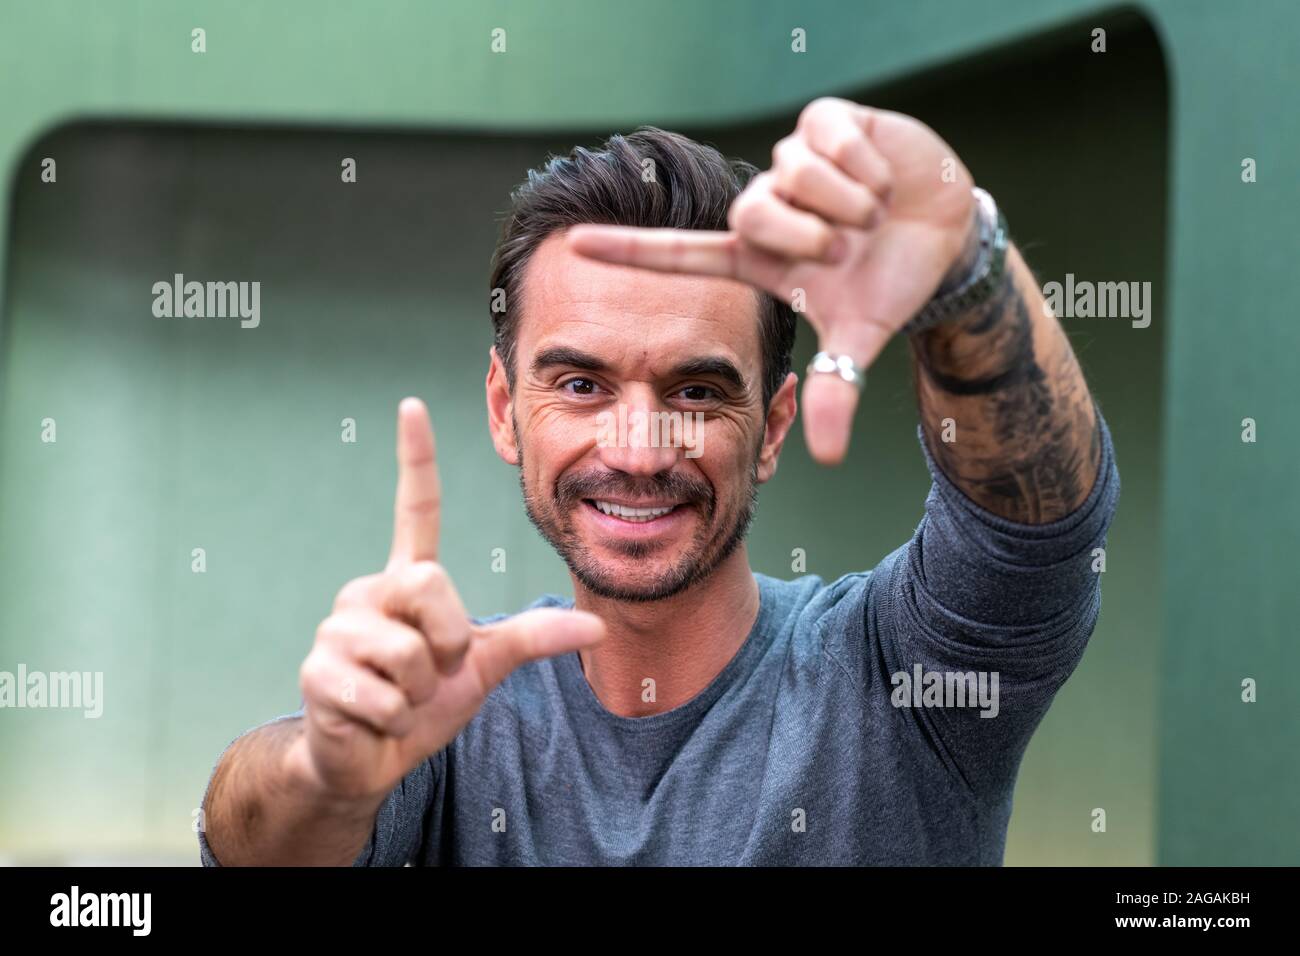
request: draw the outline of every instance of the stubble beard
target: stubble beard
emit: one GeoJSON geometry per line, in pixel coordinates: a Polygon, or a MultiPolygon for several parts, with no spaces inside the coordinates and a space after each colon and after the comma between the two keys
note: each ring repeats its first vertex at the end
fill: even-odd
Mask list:
{"type": "MultiPolygon", "coordinates": [[[[706,580],[721,564],[733,555],[747,535],[757,507],[757,452],[751,460],[735,514],[723,533],[713,534],[717,513],[716,497],[708,484],[673,473],[644,478],[628,476],[562,476],[549,501],[542,507],[526,485],[523,444],[518,447],[520,484],[527,517],[565,562],[573,576],[589,591],[602,598],[632,602],[651,602],[671,598],[706,580]],[[634,583],[616,580],[616,575],[589,556],[572,525],[574,508],[584,506],[581,499],[596,497],[602,491],[620,491],[632,498],[659,494],[676,500],[685,498],[700,516],[700,524],[680,559],[652,581],[634,583]]],[[[617,549],[630,561],[647,557],[661,546],[632,541],[616,544],[617,549]]]]}

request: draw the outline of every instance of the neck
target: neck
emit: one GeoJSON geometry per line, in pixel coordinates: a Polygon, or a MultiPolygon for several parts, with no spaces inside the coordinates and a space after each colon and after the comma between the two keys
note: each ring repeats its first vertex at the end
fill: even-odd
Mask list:
{"type": "Polygon", "coordinates": [[[607,636],[595,647],[579,651],[586,679],[604,708],[619,716],[640,717],[668,711],[690,700],[707,687],[737,653],[752,629],[759,610],[759,594],[743,544],[703,581],[670,598],[644,603],[621,601],[596,596],[574,579],[575,607],[599,615],[607,626],[607,636]]]}

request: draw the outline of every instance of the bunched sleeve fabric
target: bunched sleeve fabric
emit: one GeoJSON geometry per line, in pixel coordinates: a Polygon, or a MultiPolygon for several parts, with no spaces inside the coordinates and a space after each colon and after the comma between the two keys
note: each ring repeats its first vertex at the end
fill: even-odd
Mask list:
{"type": "MultiPolygon", "coordinates": [[[[445,751],[440,751],[419,764],[390,792],[377,812],[375,826],[367,842],[352,865],[357,866],[395,867],[417,862],[424,842],[424,824],[435,795],[445,751]]],[[[202,866],[213,867],[221,865],[208,843],[204,827],[200,825],[197,831],[202,866]]],[[[244,732],[249,733],[276,722],[304,717],[304,710],[300,710],[274,718],[244,732]]],[[[205,805],[211,784],[211,775],[201,805],[205,805]]]]}
{"type": "Polygon", "coordinates": [[[1009,816],[1014,779],[1028,741],[1059,690],[1079,662],[1098,619],[1106,534],[1118,504],[1120,482],[1109,429],[1097,408],[1101,447],[1098,475],[1089,496],[1075,512],[1050,524],[1032,525],[1011,522],[980,507],[955,486],[936,465],[919,428],[918,437],[933,481],[923,517],[909,543],[885,559],[872,575],[865,625],[874,638],[896,706],[917,723],[923,736],[977,799],[1009,816]],[[930,674],[944,675],[945,684],[957,685],[945,675],[971,675],[985,682],[986,700],[974,706],[914,706],[921,697],[913,685],[932,680],[930,674]]]}
{"type": "MultiPolygon", "coordinates": [[[[230,742],[222,751],[213,767],[200,802],[200,808],[206,807],[208,796],[216,770],[233,744],[246,735],[277,722],[302,717],[302,710],[293,713],[282,715],[263,722],[251,728],[230,742]]],[[[222,865],[215,855],[207,841],[205,819],[200,814],[196,827],[201,863],[203,867],[217,867],[222,865]]]]}
{"type": "Polygon", "coordinates": [[[443,750],[421,762],[391,791],[377,812],[375,828],[352,866],[391,867],[421,865],[426,835],[425,824],[440,781],[445,754],[443,750]]]}

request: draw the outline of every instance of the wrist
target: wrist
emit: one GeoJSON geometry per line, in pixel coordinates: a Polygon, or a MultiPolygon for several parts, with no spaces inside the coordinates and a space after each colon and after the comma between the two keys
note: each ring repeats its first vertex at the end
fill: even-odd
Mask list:
{"type": "Polygon", "coordinates": [[[1008,243],[1006,222],[992,197],[983,189],[977,187],[972,190],[974,204],[972,229],[968,230],[962,250],[956,257],[937,290],[903,328],[912,337],[939,326],[962,320],[980,309],[994,297],[1006,275],[1006,258],[1008,243]]]}
{"type": "Polygon", "coordinates": [[[316,768],[304,730],[297,733],[282,754],[281,767],[281,778],[287,797],[298,805],[312,808],[314,814],[342,820],[372,818],[388,794],[343,794],[328,786],[316,768]]]}
{"type": "Polygon", "coordinates": [[[939,298],[947,295],[959,288],[969,280],[979,264],[981,248],[981,225],[979,203],[972,202],[967,224],[957,252],[950,265],[933,294],[932,298],[939,298]]]}

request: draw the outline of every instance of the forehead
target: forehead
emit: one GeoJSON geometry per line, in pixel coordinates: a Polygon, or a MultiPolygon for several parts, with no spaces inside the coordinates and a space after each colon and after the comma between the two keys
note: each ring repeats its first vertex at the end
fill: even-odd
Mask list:
{"type": "Polygon", "coordinates": [[[597,352],[610,363],[662,357],[665,361],[704,354],[728,356],[742,368],[755,368],[760,360],[757,292],[744,283],[725,278],[671,274],[594,261],[571,252],[565,243],[563,231],[549,235],[536,249],[525,268],[522,295],[522,317],[517,330],[516,348],[523,358],[543,347],[566,344],[597,352]]]}

